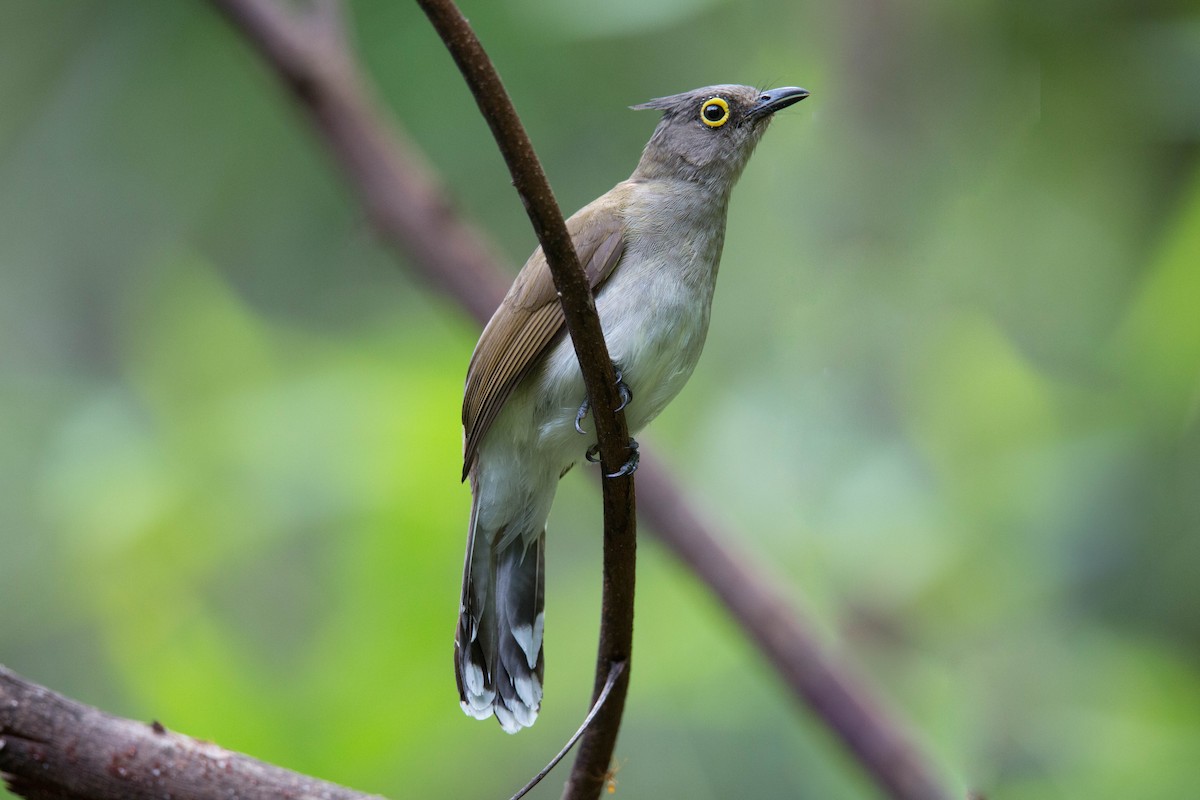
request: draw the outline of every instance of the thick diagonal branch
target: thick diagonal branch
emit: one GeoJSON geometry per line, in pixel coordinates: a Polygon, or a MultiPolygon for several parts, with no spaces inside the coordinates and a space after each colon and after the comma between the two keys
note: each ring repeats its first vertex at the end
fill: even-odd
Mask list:
{"type": "Polygon", "coordinates": [[[311,798],[315,800],[384,800],[274,766],[193,738],[171,732],[156,723],[149,724],[118,718],[31,683],[0,665],[0,772],[13,792],[31,800],[158,800],[164,796],[192,800],[278,800],[282,798],[311,798]]]}

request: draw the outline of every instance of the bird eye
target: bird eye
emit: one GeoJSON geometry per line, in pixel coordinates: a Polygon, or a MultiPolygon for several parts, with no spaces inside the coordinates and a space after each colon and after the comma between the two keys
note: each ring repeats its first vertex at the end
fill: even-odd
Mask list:
{"type": "Polygon", "coordinates": [[[700,113],[701,121],[706,125],[712,128],[716,128],[723,125],[728,121],[730,114],[728,103],[722,97],[714,97],[705,101],[702,106],[700,113]]]}

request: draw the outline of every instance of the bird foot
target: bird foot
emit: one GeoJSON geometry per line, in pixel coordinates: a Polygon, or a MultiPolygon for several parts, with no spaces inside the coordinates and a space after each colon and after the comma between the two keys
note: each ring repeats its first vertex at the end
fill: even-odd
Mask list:
{"type": "MultiPolygon", "coordinates": [[[[630,475],[637,470],[640,460],[639,445],[637,441],[631,438],[628,443],[628,447],[630,454],[625,463],[615,472],[610,474],[606,474],[605,477],[613,478],[630,475]]],[[[599,452],[599,444],[597,443],[588,448],[585,454],[585,459],[592,463],[597,463],[600,461],[599,452]]]]}
{"type": "MultiPolygon", "coordinates": [[[[613,410],[618,412],[623,410],[633,399],[633,395],[629,386],[623,381],[621,370],[614,368],[618,395],[621,403],[613,410]]],[[[575,430],[582,435],[586,435],[580,424],[590,411],[590,400],[586,395],[578,410],[574,424],[575,430]]]]}

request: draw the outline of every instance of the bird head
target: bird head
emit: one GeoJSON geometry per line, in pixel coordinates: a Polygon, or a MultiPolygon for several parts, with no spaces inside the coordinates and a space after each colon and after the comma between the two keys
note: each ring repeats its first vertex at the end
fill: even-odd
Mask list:
{"type": "Polygon", "coordinates": [[[659,110],[664,114],[645,149],[635,177],[652,178],[676,178],[732,184],[736,180],[775,113],[807,97],[809,92],[796,86],[762,90],[740,85],[716,85],[666,97],[657,98],[631,108],[659,110]]]}

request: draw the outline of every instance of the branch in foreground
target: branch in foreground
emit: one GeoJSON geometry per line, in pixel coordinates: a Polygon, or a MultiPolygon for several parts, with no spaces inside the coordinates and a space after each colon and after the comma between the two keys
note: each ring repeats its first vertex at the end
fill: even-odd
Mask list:
{"type": "MultiPolygon", "coordinates": [[[[488,255],[495,251],[477,229],[453,213],[445,189],[430,177],[404,139],[390,138],[379,111],[364,101],[367,93],[348,53],[338,57],[345,67],[335,75],[317,67],[325,54],[315,41],[294,37],[289,63],[264,43],[283,37],[284,22],[277,13],[267,24],[247,25],[248,8],[276,5],[270,0],[212,0],[236,22],[268,63],[290,85],[297,70],[306,76],[303,92],[295,92],[300,104],[314,119],[332,156],[346,169],[348,180],[367,208],[383,239],[409,257],[411,266],[464,305],[481,325],[486,323],[505,291],[504,269],[488,255]],[[445,215],[431,214],[410,225],[386,224],[411,209],[441,209],[445,215]],[[454,242],[471,242],[471,248],[447,248],[454,242]],[[338,120],[328,120],[329,109],[340,109],[338,120]]],[[[799,701],[807,705],[842,742],[876,784],[890,796],[904,800],[937,800],[954,796],[914,746],[904,728],[873,699],[872,693],[846,669],[825,655],[785,591],[765,579],[763,570],[721,543],[735,538],[699,517],[686,503],[683,492],[645,447],[639,469],[643,511],[654,533],[715,592],[742,627],[758,642],[762,652],[799,701]]]]}
{"type": "Polygon", "coordinates": [[[582,800],[599,797],[619,731],[629,679],[633,633],[636,560],[636,513],[632,475],[617,475],[628,456],[629,435],[623,413],[616,411],[619,402],[616,378],[589,285],[544,172],[496,70],[469,25],[452,0],[417,0],[457,63],[503,155],[549,265],[591,405],[598,440],[602,473],[606,476],[602,481],[604,529],[601,619],[592,703],[599,711],[585,729],[563,797],[582,800]],[[618,663],[622,667],[606,701],[600,703],[610,675],[618,663]]]}
{"type": "Polygon", "coordinates": [[[310,798],[314,800],[384,800],[280,768],[190,737],[168,731],[157,723],[147,724],[115,717],[31,683],[0,665],[0,770],[12,792],[33,800],[160,800],[165,796],[193,800],[278,800],[282,798],[310,798]]]}

